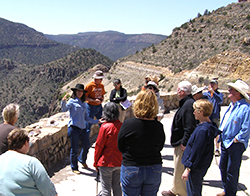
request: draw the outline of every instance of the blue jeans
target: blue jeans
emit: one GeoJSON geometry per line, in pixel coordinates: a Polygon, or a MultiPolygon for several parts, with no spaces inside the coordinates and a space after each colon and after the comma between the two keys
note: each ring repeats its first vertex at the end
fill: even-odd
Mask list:
{"type": "Polygon", "coordinates": [[[208,167],[204,167],[206,168],[198,169],[192,169],[190,173],[189,172],[188,181],[186,183],[187,191],[187,195],[190,196],[201,196],[202,190],[202,186],[203,178],[205,175],[208,169],[208,167]]]}
{"type": "MultiPolygon", "coordinates": [[[[100,105],[91,105],[87,103],[86,105],[87,111],[88,116],[93,119],[95,116],[98,120],[99,119],[102,117],[102,107],[101,103],[100,105]]],[[[90,132],[92,124],[88,123],[87,124],[87,132],[90,132]]],[[[101,126],[100,123],[99,126],[101,126]]]]}
{"type": "Polygon", "coordinates": [[[233,143],[227,150],[221,141],[221,157],[219,166],[221,173],[222,183],[224,191],[226,194],[226,196],[236,196],[240,168],[242,159],[242,155],[245,150],[245,147],[243,143],[233,143]]]}
{"type": "Polygon", "coordinates": [[[85,165],[87,157],[90,145],[89,138],[89,132],[86,131],[86,129],[81,129],[75,126],[71,126],[69,127],[68,128],[68,135],[70,139],[71,144],[70,155],[70,161],[72,170],[78,170],[78,161],[85,165]],[[81,141],[82,149],[79,156],[77,157],[78,154],[79,140],[81,141]]]}
{"type": "Polygon", "coordinates": [[[161,163],[157,165],[147,166],[138,166],[140,167],[134,166],[126,166],[122,165],[121,168],[121,176],[120,178],[122,186],[123,194],[125,196],[140,196],[138,195],[145,196],[156,196],[161,182],[162,167],[161,163]]]}

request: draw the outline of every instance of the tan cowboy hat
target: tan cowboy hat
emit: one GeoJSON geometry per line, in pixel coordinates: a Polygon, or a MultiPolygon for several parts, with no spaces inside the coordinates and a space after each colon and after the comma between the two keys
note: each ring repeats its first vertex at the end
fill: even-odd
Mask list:
{"type": "Polygon", "coordinates": [[[195,85],[193,85],[192,88],[191,94],[194,95],[198,93],[203,91],[205,87],[201,87],[199,88],[195,85]]]}
{"type": "Polygon", "coordinates": [[[235,89],[248,100],[250,100],[249,95],[247,93],[249,89],[249,87],[246,83],[239,79],[235,82],[233,83],[227,83],[228,85],[229,86],[234,88],[235,89]]]}

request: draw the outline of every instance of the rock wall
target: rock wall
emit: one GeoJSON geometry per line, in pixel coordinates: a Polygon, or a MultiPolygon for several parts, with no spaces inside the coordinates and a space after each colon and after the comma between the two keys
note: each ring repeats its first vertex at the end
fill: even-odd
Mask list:
{"type": "MultiPolygon", "coordinates": [[[[67,125],[69,120],[69,116],[68,112],[62,112],[54,115],[49,118],[42,119],[37,123],[30,125],[24,128],[29,132],[30,140],[30,149],[28,154],[37,157],[42,163],[45,167],[47,169],[51,168],[53,165],[65,157],[69,155],[70,145],[70,141],[67,134],[67,125]]],[[[161,95],[161,97],[164,101],[166,112],[178,108],[179,102],[178,98],[176,93],[172,94],[173,93],[169,93],[164,95],[161,95]]],[[[95,139],[99,129],[99,125],[95,125],[91,127],[90,140],[95,139]]],[[[223,105],[228,105],[230,101],[228,98],[228,91],[221,91],[224,95],[224,101],[223,105]]],[[[127,109],[126,115],[126,119],[133,117],[133,112],[132,107],[127,109]]],[[[133,103],[135,96],[128,99],[133,103]]]]}

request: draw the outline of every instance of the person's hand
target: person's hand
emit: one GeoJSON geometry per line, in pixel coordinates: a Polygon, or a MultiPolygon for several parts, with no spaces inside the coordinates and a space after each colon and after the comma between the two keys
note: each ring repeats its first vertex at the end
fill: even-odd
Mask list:
{"type": "Polygon", "coordinates": [[[210,86],[209,85],[208,90],[210,93],[214,93],[214,91],[212,87],[210,86]]]}
{"type": "Polygon", "coordinates": [[[95,169],[98,173],[99,168],[97,165],[95,168],[95,169]]]}
{"type": "Polygon", "coordinates": [[[233,142],[235,143],[238,143],[239,142],[235,137],[233,142]]]}
{"type": "Polygon", "coordinates": [[[181,144],[181,150],[184,151],[186,147],[181,144]]]}
{"type": "Polygon", "coordinates": [[[63,96],[62,101],[66,101],[67,97],[68,97],[69,93],[66,93],[64,97],[63,96]]]}
{"type": "Polygon", "coordinates": [[[102,118],[100,119],[99,120],[98,124],[101,124],[107,121],[102,118]]]}
{"type": "Polygon", "coordinates": [[[190,174],[190,169],[186,168],[183,173],[181,178],[183,178],[181,179],[187,181],[188,180],[189,172],[190,174]]]}
{"type": "Polygon", "coordinates": [[[99,104],[103,102],[99,99],[95,99],[94,102],[99,104]]]}

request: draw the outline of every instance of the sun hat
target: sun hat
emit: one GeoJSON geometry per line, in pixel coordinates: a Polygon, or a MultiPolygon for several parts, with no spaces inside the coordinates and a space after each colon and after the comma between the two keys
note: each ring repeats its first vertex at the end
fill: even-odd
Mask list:
{"type": "Polygon", "coordinates": [[[155,75],[151,77],[151,81],[152,81],[156,83],[158,86],[158,83],[160,79],[158,76],[155,75]]]}
{"type": "Polygon", "coordinates": [[[152,81],[149,81],[147,84],[146,88],[150,87],[148,86],[153,86],[156,91],[160,91],[159,90],[156,83],[152,81]]]}
{"type": "Polygon", "coordinates": [[[193,85],[192,88],[191,94],[194,95],[198,93],[203,91],[205,87],[201,87],[199,88],[195,85],[193,85]]]}
{"type": "Polygon", "coordinates": [[[82,84],[76,84],[75,88],[71,88],[72,91],[76,90],[80,90],[84,92],[85,93],[89,91],[84,90],[84,85],[82,84]]]}
{"type": "Polygon", "coordinates": [[[233,83],[228,83],[227,82],[228,86],[232,87],[236,90],[248,100],[250,100],[249,95],[247,93],[249,89],[249,86],[243,81],[239,79],[235,82],[233,83]]]}
{"type": "Polygon", "coordinates": [[[98,79],[103,79],[105,77],[102,71],[101,70],[97,70],[93,76],[93,78],[98,79]]]}
{"type": "Polygon", "coordinates": [[[218,81],[214,79],[213,78],[210,82],[210,83],[214,83],[218,84],[218,81]]]}

